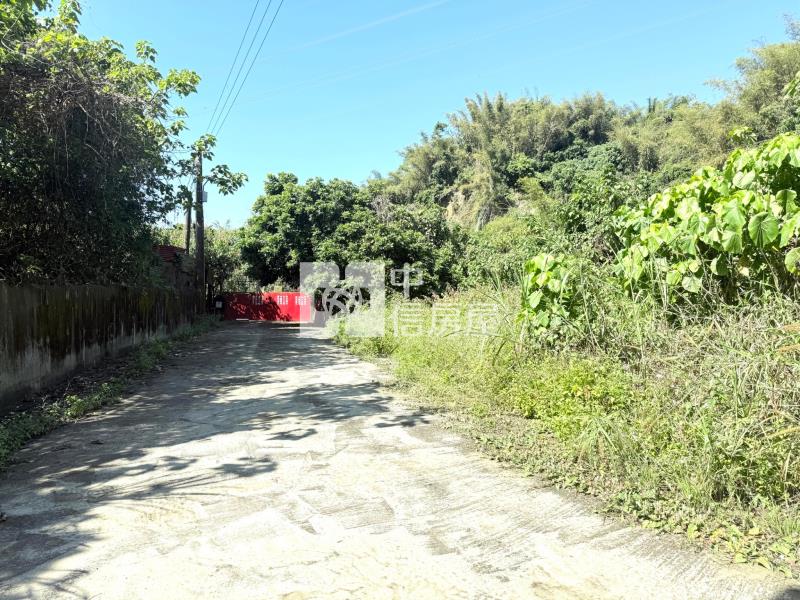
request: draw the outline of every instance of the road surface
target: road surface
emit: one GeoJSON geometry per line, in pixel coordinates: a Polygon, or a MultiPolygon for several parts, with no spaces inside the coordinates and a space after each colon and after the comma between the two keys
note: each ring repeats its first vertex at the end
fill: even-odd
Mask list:
{"type": "Polygon", "coordinates": [[[229,323],[201,339],[195,350],[173,358],[161,373],[136,388],[121,404],[30,443],[0,480],[0,506],[9,516],[0,526],[0,598],[191,599],[318,598],[648,598],[771,599],[800,597],[789,583],[757,568],[732,566],[688,548],[675,536],[662,536],[592,513],[587,501],[571,493],[554,491],[480,456],[467,442],[383,390],[380,371],[311,334],[290,327],[251,323],[229,323]]]}

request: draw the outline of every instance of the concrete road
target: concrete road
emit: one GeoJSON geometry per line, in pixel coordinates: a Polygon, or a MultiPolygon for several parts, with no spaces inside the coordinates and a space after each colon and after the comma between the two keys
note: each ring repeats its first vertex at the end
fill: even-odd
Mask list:
{"type": "Polygon", "coordinates": [[[122,405],[45,436],[21,452],[15,465],[0,477],[0,506],[9,516],[0,526],[0,598],[176,599],[181,598],[695,598],[800,598],[787,582],[755,568],[730,566],[688,548],[674,536],[661,536],[595,515],[582,498],[543,487],[482,457],[463,440],[382,391],[379,371],[306,332],[262,324],[231,323],[201,339],[196,351],[174,358],[162,373],[137,389],[122,405]]]}

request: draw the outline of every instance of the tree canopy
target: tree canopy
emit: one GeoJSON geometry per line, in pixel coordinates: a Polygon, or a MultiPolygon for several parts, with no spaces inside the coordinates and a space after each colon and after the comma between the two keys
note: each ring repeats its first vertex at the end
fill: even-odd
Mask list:
{"type": "Polygon", "coordinates": [[[458,259],[461,237],[445,220],[443,208],[430,201],[402,203],[392,202],[381,193],[385,183],[378,180],[360,188],[347,181],[312,179],[301,185],[293,174],[283,173],[266,177],[263,194],[254,203],[252,216],[242,232],[242,257],[250,265],[249,273],[264,284],[280,281],[297,286],[300,262],[324,261],[337,263],[342,266],[355,261],[374,260],[401,267],[407,263],[420,270],[425,286],[421,292],[440,291],[458,281],[460,273],[451,269],[458,259]]]}
{"type": "Polygon", "coordinates": [[[179,139],[186,112],[172,101],[194,92],[200,77],[190,70],[158,71],[155,49],[145,41],[137,43],[135,60],[128,59],[120,44],[110,39],[90,40],[78,32],[80,5],[76,0],[63,0],[54,15],[36,19],[36,11],[47,7],[43,1],[14,0],[0,6],[0,21],[5,29],[0,57],[0,208],[5,216],[0,228],[0,278],[14,282],[36,280],[139,283],[148,281],[152,259],[152,227],[182,200],[172,180],[182,171],[178,160],[187,150],[179,139]]]}

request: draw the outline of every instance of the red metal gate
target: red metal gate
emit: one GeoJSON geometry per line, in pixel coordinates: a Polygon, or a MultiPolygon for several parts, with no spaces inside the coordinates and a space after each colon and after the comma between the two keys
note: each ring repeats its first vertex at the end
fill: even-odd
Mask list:
{"type": "Polygon", "coordinates": [[[300,292],[264,292],[262,293],[231,293],[225,295],[224,319],[229,320],[241,319],[246,320],[297,322],[307,322],[311,320],[311,302],[309,296],[300,292]]]}

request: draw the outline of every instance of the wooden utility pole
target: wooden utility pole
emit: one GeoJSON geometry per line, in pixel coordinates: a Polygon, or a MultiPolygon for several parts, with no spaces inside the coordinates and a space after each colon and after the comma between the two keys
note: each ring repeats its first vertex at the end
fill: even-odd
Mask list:
{"type": "Polygon", "coordinates": [[[202,153],[199,149],[195,158],[196,172],[196,196],[195,200],[196,222],[196,252],[195,259],[198,288],[202,294],[204,303],[206,298],[205,273],[204,238],[203,189],[202,153]]]}

